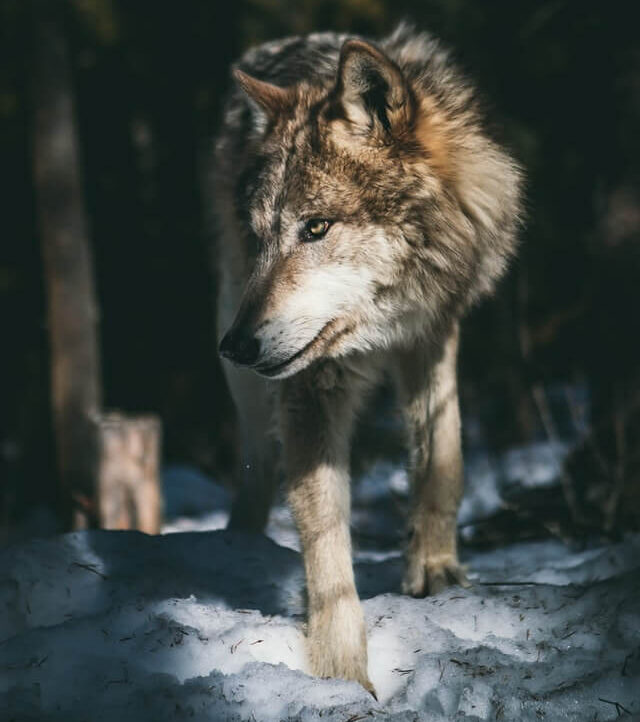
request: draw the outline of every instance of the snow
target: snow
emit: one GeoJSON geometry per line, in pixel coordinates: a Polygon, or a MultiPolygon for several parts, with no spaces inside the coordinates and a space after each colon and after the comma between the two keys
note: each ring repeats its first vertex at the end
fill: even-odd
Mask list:
{"type": "MultiPolygon", "coordinates": [[[[550,538],[491,549],[465,548],[463,556],[471,570],[472,588],[451,588],[434,597],[416,600],[397,593],[402,572],[402,517],[408,499],[405,472],[388,463],[377,463],[353,489],[356,574],[368,626],[370,676],[378,695],[378,702],[355,683],[309,677],[304,652],[304,579],[296,532],[285,506],[277,505],[265,537],[223,531],[230,495],[193,470],[172,466],[164,475],[168,517],[165,535],[153,537],[134,532],[87,531],[22,542],[0,552],[0,719],[134,722],[174,720],[407,720],[611,720],[640,714],[640,534],[608,545],[595,540],[577,547],[550,538]]],[[[476,458],[469,463],[469,491],[461,512],[461,522],[490,517],[519,486],[555,484],[550,468],[562,457],[562,448],[518,449],[498,459],[476,458]]]]}

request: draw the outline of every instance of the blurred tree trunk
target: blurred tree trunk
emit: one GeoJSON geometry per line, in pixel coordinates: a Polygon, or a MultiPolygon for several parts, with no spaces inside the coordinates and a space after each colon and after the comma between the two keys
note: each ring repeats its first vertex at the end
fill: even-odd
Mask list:
{"type": "Polygon", "coordinates": [[[65,6],[60,0],[41,1],[34,0],[32,4],[35,38],[33,154],[37,211],[43,258],[48,312],[52,411],[62,512],[65,528],[84,528],[95,524],[96,513],[94,481],[95,447],[91,418],[98,414],[101,405],[97,318],[97,309],[80,171],[79,145],[75,120],[72,78],[68,46],[63,25],[65,6]]]}
{"type": "Polygon", "coordinates": [[[584,442],[571,456],[568,463],[582,517],[592,527],[613,533],[629,528],[640,530],[640,367],[638,363],[640,348],[640,317],[637,312],[637,287],[640,274],[640,195],[635,180],[618,183],[601,196],[602,213],[592,252],[594,273],[590,284],[592,297],[589,312],[589,332],[594,340],[591,352],[585,360],[591,391],[591,429],[584,442]]]}
{"type": "Polygon", "coordinates": [[[640,372],[638,361],[640,346],[640,318],[637,312],[637,286],[640,275],[640,191],[636,178],[614,184],[604,199],[597,246],[594,252],[594,263],[597,270],[593,284],[593,305],[592,316],[595,320],[600,344],[588,360],[593,397],[593,430],[591,443],[599,458],[599,466],[594,466],[604,477],[604,481],[590,487],[591,498],[597,503],[607,532],[622,525],[640,529],[640,372]]]}

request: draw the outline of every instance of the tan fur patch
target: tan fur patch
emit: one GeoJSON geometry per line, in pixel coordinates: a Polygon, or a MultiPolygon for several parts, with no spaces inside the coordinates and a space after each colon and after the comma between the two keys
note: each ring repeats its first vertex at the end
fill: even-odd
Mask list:
{"type": "Polygon", "coordinates": [[[417,117],[415,133],[417,139],[426,152],[428,165],[431,172],[445,182],[454,180],[454,164],[452,158],[452,152],[448,119],[432,98],[427,95],[420,99],[417,117]]]}

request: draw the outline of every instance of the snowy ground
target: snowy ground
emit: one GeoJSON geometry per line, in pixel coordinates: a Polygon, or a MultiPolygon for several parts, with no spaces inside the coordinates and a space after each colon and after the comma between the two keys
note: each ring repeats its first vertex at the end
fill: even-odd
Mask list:
{"type": "MultiPolygon", "coordinates": [[[[126,532],[88,532],[31,541],[0,551],[0,720],[128,721],[199,720],[468,720],[604,720],[640,718],[640,536],[612,545],[571,548],[556,540],[531,541],[490,550],[464,549],[474,583],[471,589],[452,588],[435,597],[417,600],[397,594],[401,572],[402,515],[406,500],[406,477],[400,469],[380,463],[354,488],[354,534],[357,578],[368,625],[370,675],[378,694],[378,702],[355,683],[307,677],[303,646],[304,599],[302,570],[295,532],[285,508],[275,508],[267,539],[222,531],[229,499],[225,491],[186,468],[168,469],[165,479],[170,520],[162,537],[126,532]]],[[[466,532],[495,515],[517,489],[543,489],[556,483],[555,469],[564,449],[546,446],[515,451],[498,460],[470,459],[469,489],[460,513],[466,532]]]]}

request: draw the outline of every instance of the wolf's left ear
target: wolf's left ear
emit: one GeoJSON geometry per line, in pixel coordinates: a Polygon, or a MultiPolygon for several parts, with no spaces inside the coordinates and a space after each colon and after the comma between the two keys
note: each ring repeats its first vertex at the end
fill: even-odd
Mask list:
{"type": "Polygon", "coordinates": [[[292,88],[284,88],[255,78],[235,67],[232,74],[235,80],[250,100],[254,109],[261,117],[262,121],[273,121],[290,107],[293,101],[293,93],[292,88]]]}
{"type": "Polygon", "coordinates": [[[381,132],[394,135],[408,128],[412,121],[414,113],[414,99],[410,88],[400,68],[386,55],[380,50],[367,42],[357,39],[351,39],[344,42],[340,55],[336,85],[333,92],[333,102],[346,118],[358,131],[381,132]]]}

